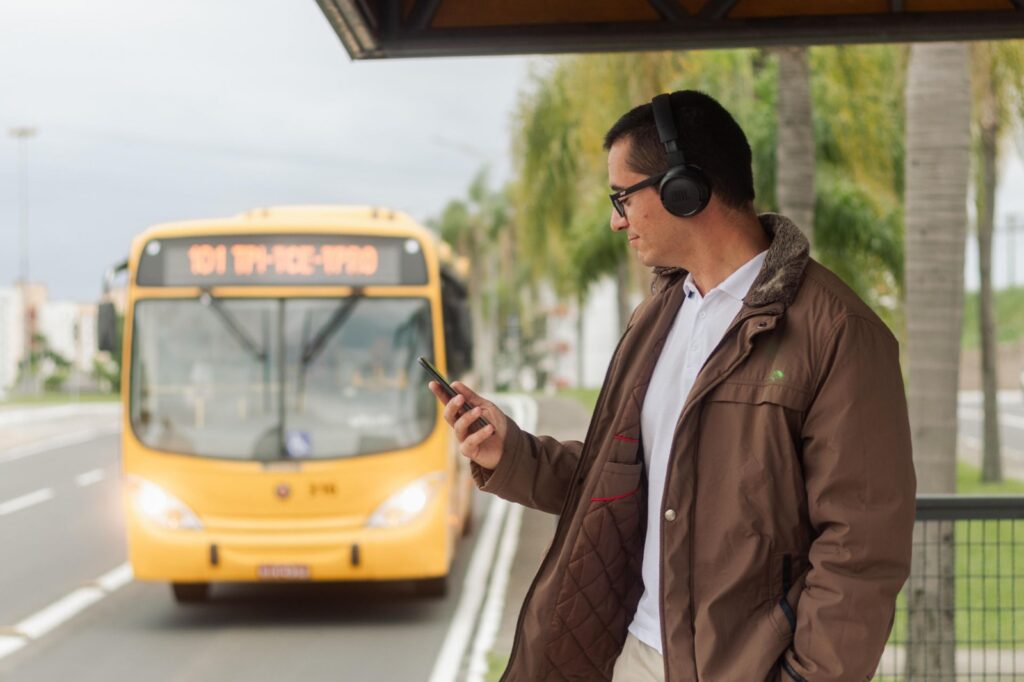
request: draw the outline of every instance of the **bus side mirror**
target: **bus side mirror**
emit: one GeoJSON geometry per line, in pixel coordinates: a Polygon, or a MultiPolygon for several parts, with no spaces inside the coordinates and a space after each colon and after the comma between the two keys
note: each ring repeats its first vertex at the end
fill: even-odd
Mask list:
{"type": "Polygon", "coordinates": [[[442,305],[448,374],[455,379],[473,369],[473,351],[472,320],[468,300],[468,292],[465,286],[447,272],[442,269],[442,305]]]}
{"type": "Polygon", "coordinates": [[[118,351],[117,317],[115,308],[113,302],[101,302],[98,307],[97,332],[99,350],[108,352],[114,354],[118,351]]]}

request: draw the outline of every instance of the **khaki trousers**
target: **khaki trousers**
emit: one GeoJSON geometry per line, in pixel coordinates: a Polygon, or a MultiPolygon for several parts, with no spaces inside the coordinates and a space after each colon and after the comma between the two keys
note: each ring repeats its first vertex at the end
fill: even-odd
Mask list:
{"type": "Polygon", "coordinates": [[[662,655],[655,649],[644,643],[629,633],[621,653],[614,666],[612,682],[664,682],[664,667],[662,655]]]}

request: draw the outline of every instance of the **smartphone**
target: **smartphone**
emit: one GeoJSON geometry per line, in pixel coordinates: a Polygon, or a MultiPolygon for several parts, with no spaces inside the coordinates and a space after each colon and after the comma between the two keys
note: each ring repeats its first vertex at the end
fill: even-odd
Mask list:
{"type": "MultiPolygon", "coordinates": [[[[442,390],[451,398],[460,395],[450,384],[442,374],[425,358],[420,356],[417,361],[431,377],[435,381],[441,386],[442,390]]],[[[488,422],[482,418],[479,418],[474,422],[475,430],[488,426],[488,422]]],[[[460,416],[471,409],[467,402],[459,411],[460,416]]]]}

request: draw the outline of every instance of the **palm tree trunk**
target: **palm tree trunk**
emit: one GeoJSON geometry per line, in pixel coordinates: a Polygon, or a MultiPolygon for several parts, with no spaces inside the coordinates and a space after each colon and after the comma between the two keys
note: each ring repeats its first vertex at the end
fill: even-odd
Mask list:
{"type": "MultiPolygon", "coordinates": [[[[908,401],[919,493],[951,493],[955,491],[958,375],[962,318],[964,253],[968,178],[970,162],[970,83],[967,48],[964,44],[938,43],[912,45],[907,80],[905,236],[905,273],[907,304],[909,391],[908,401]]],[[[951,679],[955,678],[954,579],[953,523],[945,522],[926,526],[916,526],[911,576],[907,588],[909,622],[906,679],[951,679]]]]}
{"type": "Polygon", "coordinates": [[[982,480],[989,482],[1002,481],[1002,470],[997,397],[997,358],[995,338],[995,324],[992,291],[992,242],[994,223],[994,206],[997,181],[997,146],[1000,135],[999,122],[995,112],[995,95],[990,77],[981,102],[980,125],[981,167],[976,189],[978,211],[977,222],[980,285],[979,298],[979,312],[981,351],[981,371],[984,409],[983,432],[982,480]]]}
{"type": "Polygon", "coordinates": [[[617,322],[620,334],[624,331],[631,312],[630,299],[630,285],[632,280],[628,260],[622,259],[616,267],[614,272],[615,276],[616,292],[617,322]]]}
{"type": "Polygon", "coordinates": [[[777,114],[777,156],[776,189],[780,212],[794,221],[801,229],[813,245],[815,188],[815,155],[810,87],[810,80],[806,47],[786,47],[775,50],[779,60],[777,114]]]}

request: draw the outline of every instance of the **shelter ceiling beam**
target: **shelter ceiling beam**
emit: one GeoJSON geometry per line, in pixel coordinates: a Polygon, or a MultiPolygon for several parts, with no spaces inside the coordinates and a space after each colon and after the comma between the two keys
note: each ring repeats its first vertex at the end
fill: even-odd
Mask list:
{"type": "Polygon", "coordinates": [[[708,0],[701,10],[699,15],[701,19],[715,21],[725,19],[739,0],[708,0]]]}
{"type": "Polygon", "coordinates": [[[680,6],[677,0],[648,0],[651,7],[656,10],[664,20],[675,25],[685,25],[690,19],[684,8],[680,6]]]}

